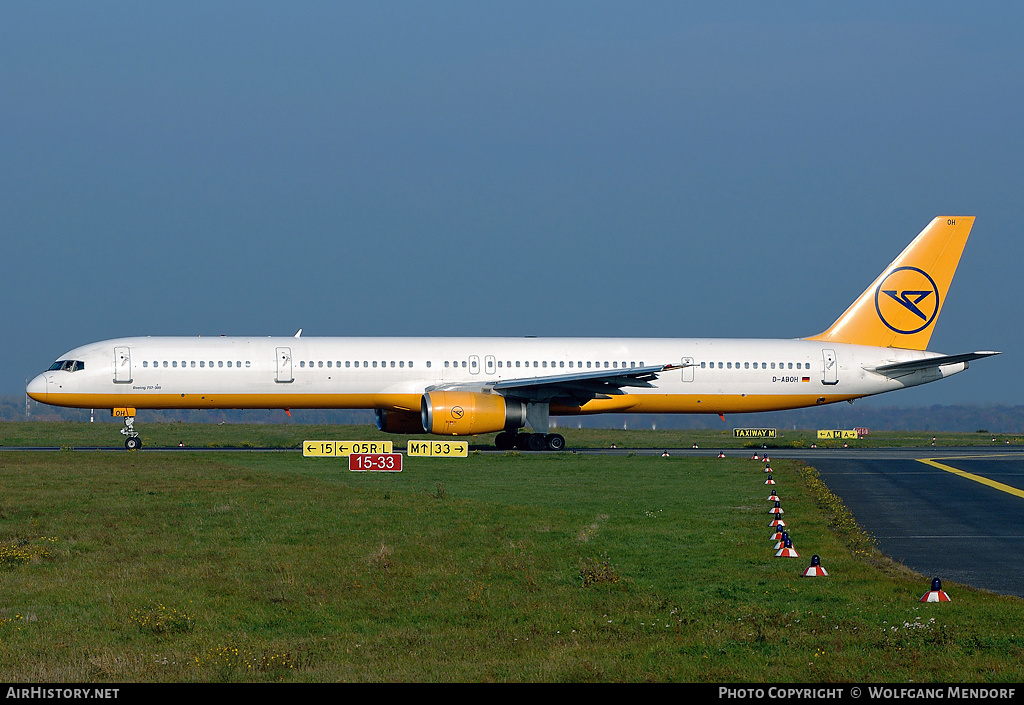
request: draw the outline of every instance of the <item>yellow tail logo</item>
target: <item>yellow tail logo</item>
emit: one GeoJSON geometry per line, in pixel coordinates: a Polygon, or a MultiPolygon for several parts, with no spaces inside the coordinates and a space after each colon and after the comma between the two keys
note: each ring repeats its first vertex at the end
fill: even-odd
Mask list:
{"type": "Polygon", "coordinates": [[[935,218],[859,297],[829,329],[808,340],[921,350],[926,349],[974,221],[974,216],[944,216],[935,218]]]}

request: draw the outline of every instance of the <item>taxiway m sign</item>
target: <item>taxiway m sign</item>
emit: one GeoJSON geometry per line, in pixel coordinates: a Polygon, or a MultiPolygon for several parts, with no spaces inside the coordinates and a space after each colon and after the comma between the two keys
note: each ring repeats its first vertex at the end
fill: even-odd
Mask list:
{"type": "Polygon", "coordinates": [[[734,428],[733,433],[735,438],[777,438],[777,429],[773,428],[734,428]]]}

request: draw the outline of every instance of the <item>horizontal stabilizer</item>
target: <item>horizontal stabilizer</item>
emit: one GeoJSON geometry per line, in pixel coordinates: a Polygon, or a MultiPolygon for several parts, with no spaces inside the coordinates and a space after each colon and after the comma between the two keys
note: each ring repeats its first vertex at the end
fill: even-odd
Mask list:
{"type": "Polygon", "coordinates": [[[934,368],[945,365],[960,363],[965,363],[970,361],[1000,354],[995,351],[978,351],[978,352],[949,355],[944,355],[882,365],[865,369],[890,376],[894,373],[905,373],[920,370],[934,368]]]}

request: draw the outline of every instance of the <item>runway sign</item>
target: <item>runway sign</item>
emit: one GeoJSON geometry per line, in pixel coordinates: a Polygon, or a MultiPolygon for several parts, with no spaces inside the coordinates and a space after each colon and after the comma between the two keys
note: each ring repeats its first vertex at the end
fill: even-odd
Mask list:
{"type": "Polygon", "coordinates": [[[817,439],[840,439],[844,440],[851,439],[857,440],[858,436],[858,432],[855,430],[817,430],[817,439]]]}
{"type": "Polygon", "coordinates": [[[330,441],[308,440],[303,442],[303,456],[308,457],[346,457],[356,453],[364,453],[389,454],[393,452],[393,441],[330,441]]]}
{"type": "Polygon", "coordinates": [[[412,440],[408,441],[407,454],[411,457],[415,456],[420,457],[468,457],[468,441],[417,441],[412,440]]]}
{"type": "Polygon", "coordinates": [[[349,455],[349,470],[355,472],[402,472],[402,455],[398,453],[354,453],[349,455]]]}

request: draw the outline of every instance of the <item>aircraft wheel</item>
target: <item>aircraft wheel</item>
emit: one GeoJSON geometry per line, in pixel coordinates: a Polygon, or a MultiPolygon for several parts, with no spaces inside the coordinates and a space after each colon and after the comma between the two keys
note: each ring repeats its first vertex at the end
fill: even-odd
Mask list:
{"type": "Polygon", "coordinates": [[[495,437],[494,441],[496,449],[501,450],[510,450],[514,448],[515,442],[515,437],[513,433],[507,432],[500,432],[495,437]]]}
{"type": "Polygon", "coordinates": [[[559,434],[549,434],[546,439],[546,445],[548,450],[555,451],[562,451],[565,447],[565,438],[559,434]]]}
{"type": "Polygon", "coordinates": [[[527,441],[527,449],[531,451],[540,451],[545,450],[546,446],[545,438],[543,434],[529,434],[527,441]]]}
{"type": "Polygon", "coordinates": [[[128,437],[125,442],[125,448],[128,450],[135,450],[140,449],[142,445],[140,437],[128,437]]]}
{"type": "Polygon", "coordinates": [[[518,450],[528,450],[529,448],[528,442],[531,434],[523,432],[520,432],[515,435],[514,444],[514,448],[518,450]]]}

